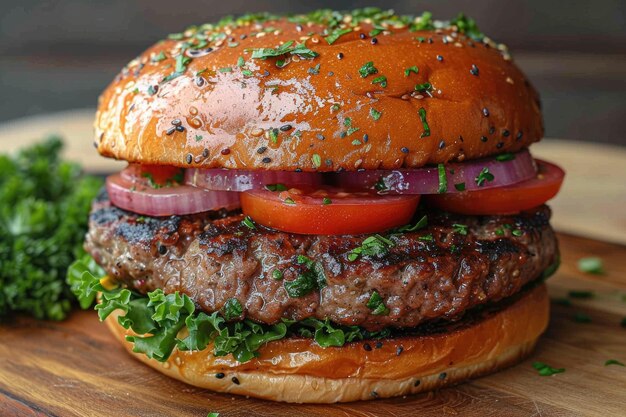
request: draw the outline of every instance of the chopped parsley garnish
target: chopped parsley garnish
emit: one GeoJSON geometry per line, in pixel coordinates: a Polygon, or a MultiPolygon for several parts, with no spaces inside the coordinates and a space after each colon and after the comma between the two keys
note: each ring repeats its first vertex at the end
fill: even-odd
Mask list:
{"type": "Polygon", "coordinates": [[[534,362],[532,366],[538,371],[539,375],[544,376],[550,376],[556,374],[565,372],[565,368],[554,368],[544,363],[540,362],[534,362]]]}
{"type": "Polygon", "coordinates": [[[512,235],[518,237],[522,236],[523,235],[523,231],[519,229],[515,229],[511,231],[512,235]]]}
{"type": "Polygon", "coordinates": [[[277,184],[266,184],[265,187],[267,190],[275,192],[278,191],[284,191],[288,190],[288,188],[285,184],[279,183],[275,183],[277,184]]]}
{"type": "Polygon", "coordinates": [[[438,182],[439,180],[438,193],[442,194],[446,192],[447,190],[447,179],[446,170],[444,164],[438,164],[438,182]]]}
{"type": "Polygon", "coordinates": [[[384,301],[378,292],[374,291],[370,297],[366,305],[372,312],[373,315],[388,315],[390,311],[385,305],[384,301]]]}
{"type": "Polygon", "coordinates": [[[275,280],[279,280],[283,279],[283,273],[282,271],[278,269],[274,269],[272,272],[272,278],[275,280]]]}
{"type": "Polygon", "coordinates": [[[387,86],[387,80],[386,76],[381,76],[377,77],[372,80],[372,84],[379,84],[382,88],[386,88],[387,86]]]}
{"type": "Polygon", "coordinates": [[[184,73],[186,69],[188,64],[191,62],[191,58],[190,58],[186,56],[181,52],[181,54],[176,57],[176,61],[175,70],[176,73],[184,73]]]}
{"type": "Polygon", "coordinates": [[[328,205],[332,203],[331,199],[327,197],[324,197],[322,203],[324,205],[328,205]]]}
{"type": "Polygon", "coordinates": [[[410,27],[410,31],[431,30],[435,28],[432,18],[432,13],[425,10],[419,18],[419,22],[413,23],[410,27]]]}
{"type": "Polygon", "coordinates": [[[501,162],[514,160],[515,159],[515,155],[512,153],[502,153],[504,154],[497,155],[495,158],[495,160],[501,162]]]}
{"type": "Polygon", "coordinates": [[[463,13],[459,13],[459,15],[455,18],[450,21],[450,24],[457,26],[459,32],[467,35],[471,38],[475,40],[480,40],[484,38],[484,34],[479,30],[474,20],[465,16],[463,13]]]}
{"type": "Polygon", "coordinates": [[[247,69],[243,69],[241,72],[244,77],[251,77],[253,74],[253,72],[247,69]]]}
{"type": "Polygon", "coordinates": [[[387,185],[383,176],[382,176],[375,182],[374,187],[374,189],[380,193],[381,192],[387,191],[388,189],[387,185]]]}
{"type": "Polygon", "coordinates": [[[412,232],[419,230],[427,226],[427,216],[425,215],[414,225],[405,225],[398,228],[397,228],[395,232],[399,233],[412,232]]]}
{"type": "Polygon", "coordinates": [[[388,253],[389,249],[395,246],[394,242],[380,235],[376,234],[365,239],[360,246],[353,249],[347,254],[348,261],[352,262],[357,260],[359,257],[372,256],[380,257],[388,253]]]}
{"type": "Polygon", "coordinates": [[[404,75],[407,77],[412,73],[418,74],[419,70],[417,66],[411,66],[413,67],[406,68],[404,71],[404,75]]]}
{"type": "Polygon", "coordinates": [[[576,312],[573,317],[573,319],[575,322],[582,323],[591,323],[592,321],[591,317],[587,314],[582,312],[576,312]]]}
{"type": "Polygon", "coordinates": [[[468,234],[468,230],[469,228],[468,226],[463,224],[458,224],[456,223],[452,225],[455,232],[461,234],[459,235],[464,235],[464,236],[468,234]]]}
{"type": "Polygon", "coordinates": [[[308,69],[308,74],[314,75],[318,75],[320,71],[320,66],[322,65],[318,63],[317,65],[308,69]]]}
{"type": "Polygon", "coordinates": [[[374,65],[373,61],[370,61],[366,63],[359,69],[359,73],[362,78],[366,78],[367,76],[375,74],[379,71],[374,66],[374,65]]]}
{"type": "Polygon", "coordinates": [[[246,216],[242,221],[241,223],[246,227],[249,229],[254,230],[256,229],[256,226],[253,221],[249,216],[246,216]]]}
{"type": "Polygon", "coordinates": [[[568,294],[570,298],[583,299],[590,299],[594,297],[594,293],[590,291],[573,290],[568,292],[568,294]]]}
{"type": "Polygon", "coordinates": [[[613,359],[608,359],[604,364],[604,366],[616,365],[624,367],[625,366],[626,366],[625,364],[617,360],[613,359]]]}
{"type": "Polygon", "coordinates": [[[333,44],[336,41],[342,36],[348,33],[352,32],[353,28],[338,29],[340,28],[336,29],[327,36],[325,38],[329,45],[333,44]]]}
{"type": "Polygon", "coordinates": [[[160,53],[152,57],[151,62],[155,63],[158,62],[165,60],[167,58],[166,54],[162,51],[160,53]]]}
{"type": "Polygon", "coordinates": [[[270,57],[276,57],[288,54],[296,55],[302,58],[307,58],[311,59],[317,57],[317,53],[309,49],[303,44],[297,44],[296,46],[292,46],[296,41],[291,40],[276,48],[257,48],[252,50],[251,59],[266,59],[270,57]]]}
{"type": "Polygon", "coordinates": [[[488,167],[484,167],[475,179],[476,184],[480,187],[484,185],[485,182],[490,182],[494,180],[494,175],[490,173],[488,167]]]}
{"type": "Polygon", "coordinates": [[[321,165],[321,156],[318,154],[313,154],[312,157],[312,162],[315,168],[319,168],[321,165]]]}
{"type": "Polygon", "coordinates": [[[231,67],[222,67],[224,68],[220,68],[219,67],[218,72],[223,73],[231,73],[233,71],[231,67]]]}
{"type": "Polygon", "coordinates": [[[426,242],[432,242],[434,241],[434,237],[431,232],[430,234],[424,235],[419,237],[418,240],[426,242]]]}
{"type": "Polygon", "coordinates": [[[238,58],[237,63],[237,67],[243,67],[245,65],[245,61],[243,57],[241,56],[239,57],[238,58]]]}
{"type": "Polygon", "coordinates": [[[226,302],[223,308],[223,314],[226,320],[231,320],[239,317],[243,314],[243,309],[239,301],[235,298],[229,298],[226,302]]]}
{"type": "Polygon", "coordinates": [[[455,189],[458,191],[465,191],[466,185],[465,187],[465,182],[461,182],[463,183],[458,183],[454,184],[455,189]]]}
{"type": "Polygon", "coordinates": [[[579,259],[577,264],[579,271],[590,274],[601,275],[605,273],[602,260],[597,257],[588,257],[579,259]]]}
{"type": "Polygon", "coordinates": [[[326,279],[322,265],[303,255],[298,255],[296,261],[297,263],[306,267],[306,271],[298,275],[296,279],[292,281],[287,281],[284,283],[284,287],[290,297],[298,298],[306,295],[316,289],[324,288],[327,284],[326,279]]]}
{"type": "Polygon", "coordinates": [[[432,84],[428,82],[426,82],[424,83],[418,84],[414,86],[415,91],[428,93],[428,92],[432,91],[432,84]]]}
{"type": "Polygon", "coordinates": [[[292,199],[294,198],[288,197],[286,198],[285,198],[284,202],[285,204],[294,205],[296,204],[295,200],[292,199]]]}
{"type": "Polygon", "coordinates": [[[424,131],[420,136],[420,138],[426,137],[430,136],[430,129],[427,121],[426,112],[426,111],[423,107],[419,109],[418,113],[421,121],[423,125],[424,131]]]}
{"type": "Polygon", "coordinates": [[[378,121],[380,118],[382,114],[383,113],[373,108],[370,108],[370,115],[374,121],[378,121]]]}

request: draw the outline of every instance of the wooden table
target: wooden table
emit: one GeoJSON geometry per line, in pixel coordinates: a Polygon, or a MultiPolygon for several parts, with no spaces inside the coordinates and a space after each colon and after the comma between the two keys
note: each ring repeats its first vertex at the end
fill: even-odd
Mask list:
{"type": "MultiPolygon", "coordinates": [[[[165,377],[129,357],[92,312],[75,312],[65,323],[43,322],[25,318],[0,326],[0,416],[162,416],[175,415],[204,417],[209,412],[220,412],[220,416],[318,416],[341,415],[376,416],[440,416],[445,415],[472,416],[626,416],[626,366],[604,366],[605,360],[614,359],[626,363],[626,329],[619,324],[626,315],[626,202],[626,153],[623,149],[551,140],[533,147],[533,154],[560,162],[569,172],[563,192],[552,204],[555,211],[554,225],[559,230],[563,264],[558,273],[547,282],[551,297],[560,300],[572,290],[594,291],[591,299],[571,299],[571,306],[553,303],[550,326],[531,357],[517,366],[465,384],[431,393],[396,399],[333,405],[303,405],[281,404],[208,392],[165,377]],[[577,259],[586,256],[600,256],[604,262],[606,274],[601,276],[582,274],[576,267],[577,259]],[[541,378],[531,365],[535,360],[566,369],[566,373],[541,378]],[[578,311],[590,315],[592,323],[579,323],[573,319],[578,311]]],[[[16,129],[17,124],[0,129],[0,153],[51,130],[64,133],[70,144],[67,155],[76,159],[86,151],[94,155],[90,144],[90,113],[84,111],[20,122],[25,129],[16,129]]],[[[120,167],[90,156],[81,158],[89,170],[100,172],[120,167]]]]}

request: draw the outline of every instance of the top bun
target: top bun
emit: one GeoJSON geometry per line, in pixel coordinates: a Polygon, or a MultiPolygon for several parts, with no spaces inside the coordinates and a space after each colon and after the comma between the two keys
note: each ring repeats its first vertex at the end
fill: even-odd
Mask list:
{"type": "Polygon", "coordinates": [[[413,168],[452,161],[461,161],[524,148],[544,135],[538,95],[512,60],[505,47],[494,43],[479,32],[473,21],[461,15],[449,22],[433,21],[428,12],[416,18],[370,8],[346,13],[320,11],[298,16],[251,15],[190,28],[158,43],[129,63],[101,95],[95,124],[97,149],[103,155],[138,163],[172,165],[187,167],[319,171],[370,169],[413,168]]]}

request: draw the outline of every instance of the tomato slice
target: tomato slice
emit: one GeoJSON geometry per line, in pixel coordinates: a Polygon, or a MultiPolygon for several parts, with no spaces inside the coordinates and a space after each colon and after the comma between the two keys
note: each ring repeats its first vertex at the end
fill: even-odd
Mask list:
{"type": "Polygon", "coordinates": [[[293,189],[273,191],[267,190],[252,190],[241,193],[242,212],[262,225],[286,232],[302,234],[339,235],[373,233],[383,231],[409,223],[419,203],[420,195],[402,195],[384,196],[374,195],[367,192],[347,192],[335,188],[327,187],[322,189],[312,190],[293,189]]]}
{"type": "Polygon", "coordinates": [[[449,194],[428,195],[424,201],[430,206],[438,208],[449,212],[473,215],[506,214],[511,214],[536,207],[551,199],[558,193],[563,181],[565,173],[559,166],[540,160],[536,160],[538,169],[536,178],[521,182],[510,186],[481,190],[449,194]]]}

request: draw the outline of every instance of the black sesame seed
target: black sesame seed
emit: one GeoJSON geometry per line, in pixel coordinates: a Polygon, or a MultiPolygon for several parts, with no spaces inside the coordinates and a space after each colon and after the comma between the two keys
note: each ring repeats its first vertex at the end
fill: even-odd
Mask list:
{"type": "Polygon", "coordinates": [[[483,108],[482,111],[483,115],[486,117],[490,116],[489,115],[489,112],[487,108],[483,108]]]}
{"type": "Polygon", "coordinates": [[[367,36],[363,33],[360,33],[359,36],[361,40],[366,39],[367,36]]]}
{"type": "Polygon", "coordinates": [[[522,131],[518,131],[517,136],[516,134],[516,139],[519,140],[523,137],[523,133],[522,131]]]}
{"type": "Polygon", "coordinates": [[[496,148],[499,149],[503,147],[504,146],[504,142],[499,142],[496,144],[496,148]]]}
{"type": "Polygon", "coordinates": [[[372,390],[371,395],[373,398],[378,398],[379,394],[375,391],[373,391],[372,390]]]}
{"type": "Polygon", "coordinates": [[[271,158],[267,157],[264,157],[262,160],[263,163],[270,163],[272,161],[271,158]]]}
{"type": "Polygon", "coordinates": [[[378,39],[375,37],[371,39],[371,44],[376,45],[378,43],[378,39]]]}
{"type": "Polygon", "coordinates": [[[470,70],[470,73],[475,76],[478,76],[479,74],[479,70],[477,66],[473,64],[470,70]]]}
{"type": "Polygon", "coordinates": [[[193,158],[192,154],[187,154],[186,156],[186,160],[187,164],[191,164],[193,160],[193,158]]]}
{"type": "Polygon", "coordinates": [[[447,373],[443,372],[439,374],[438,378],[441,380],[445,379],[447,377],[447,373]]]}
{"type": "Polygon", "coordinates": [[[180,132],[184,132],[185,131],[185,127],[181,125],[177,125],[179,126],[175,126],[175,129],[180,132]]]}
{"type": "Polygon", "coordinates": [[[326,158],[325,163],[328,166],[332,166],[333,162],[332,163],[332,159],[327,159],[326,158]]]}
{"type": "Polygon", "coordinates": [[[226,155],[230,154],[231,150],[229,148],[225,148],[220,151],[220,152],[222,155],[226,155]]]}
{"type": "Polygon", "coordinates": [[[481,141],[483,142],[487,142],[488,138],[485,136],[481,136],[481,141]]]}
{"type": "Polygon", "coordinates": [[[286,132],[292,129],[292,125],[288,124],[281,126],[280,129],[281,131],[286,132]]]}
{"type": "Polygon", "coordinates": [[[321,140],[325,140],[325,136],[321,134],[318,134],[316,135],[317,139],[321,140]]]}
{"type": "Polygon", "coordinates": [[[174,126],[172,127],[171,127],[166,131],[166,135],[171,135],[176,131],[176,127],[174,126]]]}
{"type": "Polygon", "coordinates": [[[409,153],[409,149],[406,147],[402,147],[401,150],[402,153],[409,153]]]}
{"type": "Polygon", "coordinates": [[[231,380],[234,384],[239,385],[240,385],[240,382],[237,377],[232,377],[231,380]]]}
{"type": "Polygon", "coordinates": [[[428,38],[427,43],[431,44],[435,42],[433,40],[432,38],[428,38]]]}
{"type": "Polygon", "coordinates": [[[167,253],[167,247],[160,243],[158,244],[157,245],[157,250],[159,254],[164,255],[167,253]]]}
{"type": "Polygon", "coordinates": [[[202,155],[205,159],[206,158],[209,156],[209,149],[207,148],[205,148],[202,153],[202,155]]]}
{"type": "Polygon", "coordinates": [[[375,348],[378,349],[382,348],[383,344],[381,341],[377,341],[375,345],[375,348]]]}
{"type": "Polygon", "coordinates": [[[494,134],[495,132],[495,127],[493,126],[492,125],[489,129],[489,134],[494,134]]]}
{"type": "Polygon", "coordinates": [[[368,142],[369,138],[368,134],[364,134],[363,137],[363,142],[366,143],[368,142]]]}
{"type": "Polygon", "coordinates": [[[365,342],[363,346],[364,350],[368,351],[372,351],[372,348],[370,344],[366,343],[365,342]]]}
{"type": "Polygon", "coordinates": [[[502,133],[503,137],[507,137],[510,136],[510,131],[505,129],[502,133]]]}
{"type": "Polygon", "coordinates": [[[444,149],[446,145],[445,141],[443,140],[441,140],[439,144],[439,149],[444,149]]]}
{"type": "Polygon", "coordinates": [[[203,86],[205,82],[204,78],[203,78],[199,76],[197,77],[196,78],[196,85],[199,87],[203,86]]]}
{"type": "Polygon", "coordinates": [[[301,168],[297,168],[296,167],[295,172],[302,172],[302,169],[301,168]]]}
{"type": "Polygon", "coordinates": [[[414,386],[415,387],[419,386],[421,383],[421,382],[419,379],[415,381],[414,386]]]}
{"type": "Polygon", "coordinates": [[[96,148],[98,147],[98,143],[95,141],[93,141],[93,145],[95,149],[96,148]]]}
{"type": "Polygon", "coordinates": [[[443,56],[441,55],[437,55],[437,57],[436,57],[438,61],[442,62],[443,60],[443,56]]]}
{"type": "Polygon", "coordinates": [[[265,70],[262,75],[265,77],[268,77],[270,74],[271,73],[267,70],[265,70]]]}
{"type": "Polygon", "coordinates": [[[328,74],[328,76],[333,76],[334,74],[333,70],[332,72],[331,70],[328,74]]]}
{"type": "Polygon", "coordinates": [[[263,154],[267,149],[268,148],[264,146],[257,148],[257,153],[259,154],[263,154]]]}
{"type": "Polygon", "coordinates": [[[398,346],[396,350],[396,355],[399,356],[402,354],[403,350],[403,346],[398,346]]]}
{"type": "Polygon", "coordinates": [[[175,119],[171,121],[171,124],[175,126],[181,125],[182,123],[180,119],[175,119]]]}
{"type": "Polygon", "coordinates": [[[459,141],[463,143],[464,141],[463,137],[460,135],[459,137],[459,141]]]}
{"type": "Polygon", "coordinates": [[[221,372],[218,373],[216,373],[215,376],[217,379],[223,379],[225,376],[225,374],[221,372]]]}
{"type": "Polygon", "coordinates": [[[342,58],[343,60],[344,54],[340,52],[337,54],[337,58],[341,60],[342,58]]]}

